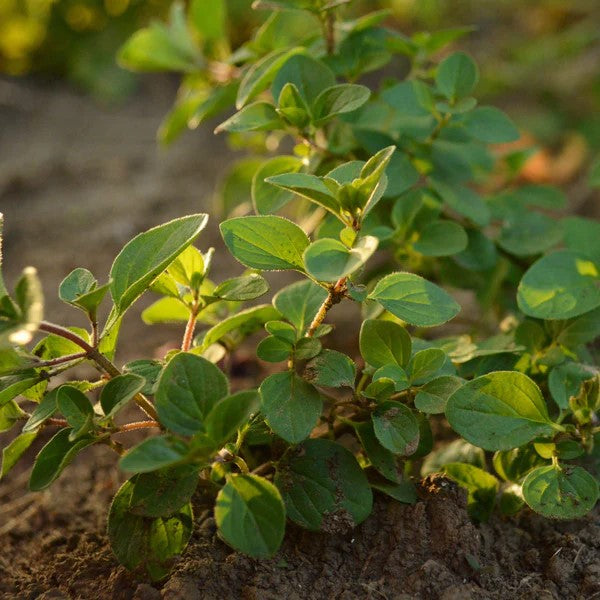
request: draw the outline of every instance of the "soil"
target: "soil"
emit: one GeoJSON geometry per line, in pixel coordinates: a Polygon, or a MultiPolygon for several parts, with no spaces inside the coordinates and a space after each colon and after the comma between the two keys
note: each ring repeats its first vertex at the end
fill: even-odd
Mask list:
{"type": "MultiPolygon", "coordinates": [[[[282,549],[272,560],[256,561],[235,553],[218,539],[211,510],[203,497],[195,498],[196,524],[191,543],[167,580],[155,585],[119,566],[109,549],[105,531],[106,511],[123,477],[115,467],[115,456],[106,448],[92,448],[83,453],[49,490],[37,494],[26,492],[29,464],[44,441],[40,439],[0,486],[0,599],[228,600],[323,599],[446,599],[600,599],[600,509],[578,521],[554,523],[526,511],[514,519],[493,518],[490,523],[476,526],[467,518],[465,494],[447,479],[435,478],[422,482],[415,506],[400,505],[377,496],[373,516],[347,535],[314,534],[290,526],[282,549]]],[[[219,175],[223,173],[230,156],[222,140],[213,138],[210,126],[186,137],[167,153],[156,149],[154,132],[172,99],[173,85],[150,81],[133,101],[115,112],[62,88],[0,80],[0,209],[6,216],[5,254],[7,279],[13,283],[22,267],[35,263],[47,290],[47,318],[62,323],[77,324],[77,314],[54,299],[57,283],[75,266],[86,266],[104,280],[113,256],[132,235],[148,227],[189,212],[211,211],[211,196],[219,175]]],[[[121,362],[152,353],[161,343],[178,340],[179,328],[144,327],[134,313],[126,326],[120,357],[121,362]]],[[[208,231],[202,235],[201,247],[218,244],[214,218],[208,231]]],[[[238,273],[240,269],[221,255],[217,268],[220,273],[238,273]]]]}

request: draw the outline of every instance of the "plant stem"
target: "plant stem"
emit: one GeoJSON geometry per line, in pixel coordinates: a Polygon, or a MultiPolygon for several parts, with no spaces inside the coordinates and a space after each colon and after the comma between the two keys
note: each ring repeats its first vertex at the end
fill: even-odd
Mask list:
{"type": "Polygon", "coordinates": [[[42,368],[54,366],[73,361],[87,358],[87,352],[74,353],[76,354],[67,355],[56,358],[38,362],[33,366],[36,368],[42,368]]]}
{"type": "Polygon", "coordinates": [[[347,277],[342,277],[333,285],[329,288],[328,295],[322,304],[307,331],[306,337],[313,337],[314,333],[324,320],[328,312],[333,306],[341,301],[345,292],[346,288],[347,277]]]}
{"type": "MultiPolygon", "coordinates": [[[[93,361],[106,373],[111,377],[116,377],[122,374],[120,370],[105,356],[96,348],[89,344],[82,338],[68,329],[58,325],[44,321],[40,323],[39,330],[65,338],[82,348],[85,352],[85,357],[93,361]]],[[[153,420],[158,420],[157,412],[151,402],[141,394],[139,392],[133,399],[141,409],[153,420]]]]}
{"type": "Polygon", "coordinates": [[[195,306],[190,312],[190,314],[185,330],[182,342],[181,349],[182,351],[186,352],[190,350],[192,344],[197,318],[198,310],[195,306]]]}
{"type": "Polygon", "coordinates": [[[335,52],[335,32],[334,27],[335,23],[335,19],[334,15],[332,11],[328,11],[322,18],[326,47],[328,55],[333,55],[335,52]]]}
{"type": "Polygon", "coordinates": [[[46,420],[47,424],[52,426],[63,427],[68,427],[68,422],[64,419],[52,418],[50,418],[46,420]]]}
{"type": "Polygon", "coordinates": [[[115,433],[122,433],[136,430],[152,428],[160,428],[161,426],[159,422],[153,420],[151,421],[139,421],[125,424],[119,427],[118,431],[113,432],[115,433]]]}

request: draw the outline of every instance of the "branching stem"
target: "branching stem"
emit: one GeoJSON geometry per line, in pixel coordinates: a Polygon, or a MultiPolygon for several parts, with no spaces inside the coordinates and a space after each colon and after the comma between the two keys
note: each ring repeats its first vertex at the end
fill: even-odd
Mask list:
{"type": "Polygon", "coordinates": [[[328,312],[333,306],[341,301],[346,291],[347,277],[342,277],[334,284],[329,289],[328,294],[311,323],[307,332],[306,337],[313,337],[317,329],[323,322],[328,312]]]}

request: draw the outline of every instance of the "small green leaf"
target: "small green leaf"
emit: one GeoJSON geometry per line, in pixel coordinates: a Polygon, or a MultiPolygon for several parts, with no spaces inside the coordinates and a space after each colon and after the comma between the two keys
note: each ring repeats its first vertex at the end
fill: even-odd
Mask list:
{"type": "Polygon", "coordinates": [[[585,256],[576,254],[568,250],[559,250],[543,257],[534,263],[524,275],[519,285],[517,297],[519,307],[526,315],[542,319],[569,319],[583,314],[600,306],[600,275],[597,266],[585,256]]]}
{"type": "Polygon", "coordinates": [[[337,443],[322,439],[310,439],[305,442],[280,463],[275,479],[275,485],[279,488],[285,502],[288,517],[297,524],[314,531],[345,532],[366,519],[371,512],[373,499],[371,490],[365,475],[351,452],[337,443]]]}
{"type": "Polygon", "coordinates": [[[561,519],[572,519],[584,516],[596,505],[599,493],[597,480],[582,467],[568,465],[560,467],[551,465],[549,466],[536,468],[529,473],[523,483],[523,495],[526,502],[532,509],[546,517],[561,519]]]}
{"type": "Polygon", "coordinates": [[[59,298],[65,302],[81,309],[91,315],[95,316],[97,308],[102,301],[109,288],[109,284],[98,287],[97,281],[91,272],[83,268],[76,268],[62,281],[59,287],[59,298]]]}
{"type": "Polygon", "coordinates": [[[359,440],[372,466],[380,473],[390,481],[398,483],[401,477],[401,471],[397,463],[394,453],[382,446],[375,434],[372,421],[367,421],[360,423],[354,423],[353,425],[359,440]]]}
{"type": "Polygon", "coordinates": [[[300,95],[308,106],[312,106],[320,93],[327,88],[334,86],[336,82],[334,73],[322,62],[304,54],[298,54],[289,58],[279,70],[272,85],[272,93],[274,98],[279,98],[282,90],[286,83],[290,83],[296,86],[300,95]]]}
{"type": "Polygon", "coordinates": [[[530,378],[519,372],[499,371],[473,379],[457,390],[447,401],[446,416],[453,429],[471,443],[487,450],[508,450],[522,445],[540,436],[552,434],[554,430],[548,414],[546,405],[538,387],[530,378]]]}
{"type": "Polygon", "coordinates": [[[243,337],[252,333],[260,329],[265,323],[281,316],[277,310],[270,305],[259,305],[241,311],[225,319],[207,331],[202,339],[201,349],[205,350],[213,344],[218,342],[227,336],[235,332],[243,337]]]}
{"type": "Polygon", "coordinates": [[[113,499],[108,517],[108,536],[112,550],[120,563],[130,570],[143,565],[153,580],[157,580],[166,576],[175,557],[183,552],[191,536],[193,528],[193,514],[191,504],[186,504],[170,517],[148,518],[134,514],[130,509],[134,488],[132,481],[127,481],[121,487],[113,499]]]}
{"type": "Polygon", "coordinates": [[[304,378],[311,383],[315,385],[335,388],[347,386],[353,388],[356,376],[356,367],[353,361],[346,355],[337,351],[328,349],[323,349],[321,353],[310,361],[306,366],[304,373],[304,378]]]}
{"type": "Polygon", "coordinates": [[[274,106],[266,102],[256,102],[246,106],[238,112],[218,126],[215,130],[216,135],[224,130],[231,133],[236,132],[261,131],[281,129],[286,126],[276,111],[274,106]]]}
{"type": "Polygon", "coordinates": [[[471,464],[459,463],[450,463],[445,465],[443,470],[446,475],[468,491],[467,508],[470,516],[477,521],[487,521],[491,515],[499,487],[499,482],[493,475],[471,464]]]}
{"type": "Polygon", "coordinates": [[[569,397],[578,395],[581,385],[584,381],[593,377],[595,373],[595,369],[578,363],[570,362],[566,362],[552,368],[548,377],[548,386],[552,397],[560,408],[564,410],[569,410],[569,397]]]}
{"type": "Polygon", "coordinates": [[[369,298],[378,302],[386,309],[397,317],[411,324],[424,327],[439,325],[453,318],[460,311],[460,307],[452,297],[439,287],[417,275],[411,273],[399,272],[388,275],[381,279],[370,294],[369,298]]]}
{"type": "Polygon", "coordinates": [[[491,216],[491,212],[487,202],[482,199],[476,192],[469,188],[457,185],[451,185],[436,179],[431,179],[431,185],[434,190],[449,207],[472,222],[481,227],[485,226],[489,223],[491,216]]]}
{"type": "Polygon", "coordinates": [[[318,390],[290,370],[267,377],[260,386],[261,404],[262,411],[268,424],[275,433],[290,443],[298,443],[307,438],[316,425],[322,410],[322,399],[318,390]]]}
{"type": "Polygon", "coordinates": [[[479,77],[477,66],[471,57],[463,52],[455,52],[442,61],[439,65],[437,70],[435,79],[437,87],[442,94],[447,98],[452,101],[463,98],[471,94],[477,84],[479,77]]]}
{"type": "MultiPolygon", "coordinates": [[[[168,222],[138,235],[123,248],[114,261],[111,270],[111,292],[115,305],[115,316],[120,316],[147,288],[152,282],[199,234],[206,225],[208,218],[206,214],[197,214],[168,222]]],[[[114,323],[117,317],[113,316],[109,323],[114,323]]]]}
{"type": "Polygon", "coordinates": [[[58,409],[65,417],[72,430],[69,439],[73,440],[87,433],[93,426],[94,411],[90,401],[85,394],[76,388],[68,385],[64,385],[59,388],[56,401],[58,409]]]}
{"type": "Polygon", "coordinates": [[[123,367],[123,373],[130,373],[142,377],[145,381],[144,387],[142,388],[141,393],[149,395],[154,395],[156,385],[163,367],[162,362],[157,360],[141,359],[126,363],[123,367]]]}
{"type": "Polygon", "coordinates": [[[262,340],[258,345],[256,349],[256,353],[259,358],[267,362],[275,363],[288,360],[293,352],[294,348],[292,343],[279,337],[273,336],[271,335],[262,340]]]}
{"type": "Polygon", "coordinates": [[[247,216],[227,220],[221,223],[220,227],[223,238],[230,251],[237,260],[248,267],[264,270],[283,270],[287,269],[304,270],[302,255],[310,242],[305,233],[296,225],[285,218],[274,216],[247,216]]]}
{"type": "Polygon", "coordinates": [[[411,384],[417,384],[424,383],[437,373],[443,366],[446,360],[446,354],[441,350],[437,348],[428,348],[417,352],[412,357],[407,367],[407,371],[411,384]]]}
{"type": "Polygon", "coordinates": [[[457,439],[447,444],[442,446],[429,454],[425,459],[422,466],[420,474],[424,477],[432,473],[441,471],[444,465],[455,462],[472,464],[483,469],[486,469],[486,458],[485,453],[482,449],[475,446],[462,439],[457,439]]]}
{"type": "Polygon", "coordinates": [[[322,343],[315,337],[304,337],[297,342],[294,353],[294,358],[297,360],[310,360],[319,354],[322,349],[322,343]]]}
{"type": "Polygon", "coordinates": [[[207,416],[205,422],[206,433],[215,441],[216,445],[222,445],[231,439],[242,426],[246,424],[252,415],[258,413],[260,406],[260,394],[255,390],[246,390],[224,398],[218,401],[207,416]]]}
{"type": "Polygon", "coordinates": [[[37,436],[38,432],[36,431],[32,431],[28,432],[23,432],[12,440],[2,451],[2,459],[0,469],[0,479],[6,475],[14,466],[19,459],[31,445],[37,436]]]}
{"type": "Polygon", "coordinates": [[[143,322],[147,324],[188,322],[190,315],[190,310],[181,300],[171,297],[163,297],[156,301],[147,308],[142,311],[141,316],[143,322]]]}
{"type": "Polygon", "coordinates": [[[421,231],[418,239],[413,245],[414,250],[426,256],[449,256],[461,252],[467,248],[468,240],[467,234],[462,226],[451,221],[439,220],[426,225],[421,231]]]}
{"type": "Polygon", "coordinates": [[[284,321],[270,321],[265,324],[265,330],[272,335],[282,340],[287,341],[290,345],[294,345],[297,340],[297,333],[294,326],[284,321]]]}
{"type": "Polygon", "coordinates": [[[0,408],[24,392],[40,382],[40,377],[32,370],[28,370],[15,375],[8,375],[0,378],[0,408]]]}
{"type": "Polygon", "coordinates": [[[256,299],[269,291],[269,286],[265,279],[258,274],[254,273],[242,276],[226,280],[217,286],[213,291],[211,295],[222,300],[233,301],[244,301],[256,299]]]}
{"type": "Polygon", "coordinates": [[[130,480],[134,487],[129,506],[129,511],[135,515],[153,518],[171,516],[189,502],[197,486],[199,478],[199,465],[186,464],[147,473],[141,473],[130,480]]]}
{"type": "Polygon", "coordinates": [[[192,0],[189,9],[189,21],[200,35],[203,41],[218,41],[226,37],[227,15],[227,9],[225,0],[192,0]]]}
{"type": "Polygon", "coordinates": [[[370,89],[362,85],[352,84],[338,84],[322,91],[316,99],[312,108],[312,112],[316,123],[321,124],[337,115],[352,112],[367,102],[371,94],[370,89]]]}
{"type": "Polygon", "coordinates": [[[528,212],[524,214],[520,213],[512,219],[505,221],[497,241],[504,250],[516,256],[528,256],[541,253],[553,247],[561,241],[563,234],[561,226],[549,216],[534,212],[528,212]]]}
{"type": "Polygon", "coordinates": [[[215,507],[215,519],[220,533],[225,541],[235,549],[256,558],[266,558],[272,556],[279,548],[283,539],[285,528],[285,507],[278,489],[271,483],[265,479],[255,475],[236,475],[230,477],[218,494],[215,507]]]}
{"type": "Polygon", "coordinates": [[[464,384],[464,380],[454,376],[442,376],[430,381],[421,388],[417,394],[414,401],[416,408],[423,413],[432,414],[440,414],[445,412],[447,400],[456,390],[464,384]]]}
{"type": "Polygon", "coordinates": [[[201,252],[193,246],[187,246],[170,264],[167,269],[167,273],[172,277],[174,281],[184,286],[192,287],[192,282],[198,275],[203,276],[206,268],[204,258],[201,252]]]}
{"type": "Polygon", "coordinates": [[[204,358],[190,353],[181,352],[172,358],[162,372],[158,385],[155,398],[159,419],[168,429],[183,435],[191,435],[204,430],[204,420],[217,402],[228,394],[229,389],[227,379],[220,369],[204,358]]]}
{"type": "Polygon", "coordinates": [[[417,420],[410,409],[400,402],[391,401],[387,401],[380,404],[372,415],[374,431],[377,438],[383,446],[395,454],[408,456],[416,451],[419,441],[419,426],[417,420]]]}
{"type": "Polygon", "coordinates": [[[504,112],[494,107],[486,106],[476,108],[468,113],[463,121],[465,129],[471,136],[480,141],[487,143],[506,143],[515,141],[520,138],[520,134],[517,128],[509,117],[504,112]]]}
{"type": "Polygon", "coordinates": [[[327,296],[327,291],[323,288],[311,281],[301,281],[290,285],[284,288],[277,293],[273,299],[274,306],[280,314],[295,327],[299,335],[304,335],[327,296]]]}
{"type": "Polygon", "coordinates": [[[28,432],[37,430],[47,419],[53,416],[58,409],[56,400],[59,388],[55,388],[47,393],[36,407],[28,420],[23,427],[23,432],[28,432]]]}
{"type": "Polygon", "coordinates": [[[0,433],[11,430],[19,421],[21,421],[28,416],[26,412],[22,410],[16,402],[13,400],[0,407],[0,433]]]}
{"type": "Polygon", "coordinates": [[[40,451],[37,456],[32,470],[29,482],[29,487],[31,491],[41,491],[50,485],[53,481],[57,479],[64,469],[71,462],[78,452],[95,441],[93,437],[85,437],[74,440],[70,439],[71,428],[66,428],[58,431],[40,451]]]}
{"type": "Polygon", "coordinates": [[[252,182],[251,194],[255,211],[260,215],[275,213],[286,204],[294,198],[294,192],[283,188],[279,188],[274,185],[270,181],[272,177],[283,174],[296,173],[302,166],[302,161],[298,158],[294,156],[278,156],[265,161],[255,173],[252,182]]]}
{"type": "MultiPolygon", "coordinates": [[[[409,380],[405,370],[401,367],[395,364],[388,364],[377,369],[373,375],[373,383],[378,382],[381,380],[390,380],[394,385],[394,391],[399,392],[408,389],[410,386],[409,380]]],[[[378,397],[379,393],[375,396],[378,397]]]]}
{"type": "Polygon", "coordinates": [[[564,229],[564,239],[566,247],[570,250],[588,257],[596,263],[596,265],[600,265],[600,223],[596,220],[580,217],[573,216],[565,219],[562,222],[564,229]]]}
{"type": "Polygon", "coordinates": [[[493,457],[493,464],[494,468],[498,474],[503,480],[515,483],[521,483],[524,478],[533,468],[547,464],[530,445],[509,450],[496,452],[493,457]]]}
{"type": "Polygon", "coordinates": [[[304,262],[307,272],[320,281],[333,282],[350,275],[363,266],[376,250],[378,245],[378,238],[371,236],[365,236],[360,239],[352,249],[348,249],[345,245],[338,241],[330,238],[326,238],[315,241],[307,247],[304,253],[304,262]]]}
{"type": "Polygon", "coordinates": [[[141,473],[153,471],[174,465],[186,458],[188,448],[186,444],[179,439],[169,436],[158,436],[149,438],[143,441],[129,450],[119,461],[119,466],[125,471],[136,473],[141,473]]]}
{"type": "Polygon", "coordinates": [[[146,383],[145,379],[141,376],[133,373],[128,373],[113,378],[108,381],[101,391],[99,401],[106,417],[113,417],[138,393],[142,391],[146,383]]]}
{"type": "Polygon", "coordinates": [[[409,335],[403,327],[392,321],[366,319],[361,326],[359,342],[361,354],[367,363],[376,368],[392,365],[406,366],[410,358],[411,350],[411,340],[409,335]]]}

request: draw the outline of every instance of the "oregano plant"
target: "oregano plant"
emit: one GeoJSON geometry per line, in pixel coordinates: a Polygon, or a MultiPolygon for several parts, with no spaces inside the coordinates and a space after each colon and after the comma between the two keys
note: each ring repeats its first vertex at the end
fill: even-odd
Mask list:
{"type": "Polygon", "coordinates": [[[29,488],[47,489],[78,454],[98,443],[117,454],[119,467],[130,476],[116,494],[108,513],[108,538],[119,562],[161,580],[189,541],[194,525],[192,498],[199,486],[214,497],[214,514],[220,537],[233,548],[258,558],[273,556],[282,543],[287,519],[312,531],[343,532],[363,522],[372,511],[373,489],[403,503],[415,503],[417,478],[437,470],[467,489],[470,515],[485,521],[495,509],[511,515],[526,507],[550,518],[572,519],[587,514],[599,498],[596,464],[600,430],[600,372],[593,342],[600,333],[600,224],[584,217],[555,218],[552,212],[565,206],[563,193],[548,186],[519,186],[518,174],[527,152],[508,150],[502,155],[488,145],[515,141],[520,133],[506,114],[476,101],[478,69],[470,55],[446,49],[469,29],[403,35],[388,27],[385,10],[352,19],[347,0],[257,0],[266,19],[249,40],[234,48],[228,36],[227,5],[223,0],[192,0],[188,11],[175,2],[169,24],[156,23],[136,33],[121,50],[120,60],[132,69],[182,71],[183,81],[175,107],[160,129],[162,141],[171,141],[185,128],[227,112],[217,129],[254,154],[237,164],[223,187],[221,234],[226,250],[241,264],[238,276],[223,280],[212,273],[213,248],[200,250],[207,214],[188,215],[139,234],[117,254],[105,284],[84,268],[74,269],[59,286],[59,298],[87,316],[87,329],[48,322],[37,272],[29,266],[11,291],[0,278],[0,427],[22,429],[3,450],[1,476],[5,475],[38,437],[53,432],[34,460],[29,488]],[[141,313],[145,323],[181,322],[182,346],[160,358],[118,364],[117,353],[121,322],[137,299],[148,291],[160,297],[141,313]],[[346,336],[358,338],[358,352],[330,348],[331,309],[338,304],[360,307],[361,320],[346,336]],[[226,366],[241,345],[274,368],[248,388],[231,379],[226,366]],[[292,271],[298,280],[271,293],[265,272],[292,271]],[[97,377],[73,380],[71,370],[83,362],[96,368],[97,377]],[[434,440],[433,431],[447,428],[458,435],[450,444],[434,440]],[[127,432],[147,430],[148,436],[138,444],[127,443],[127,432]]]}

